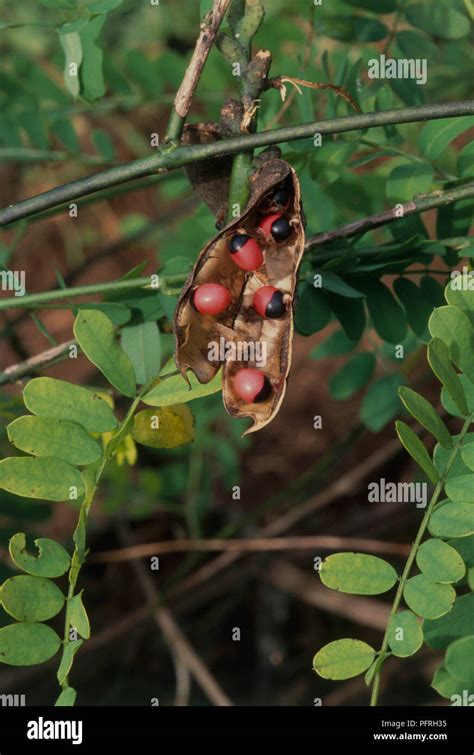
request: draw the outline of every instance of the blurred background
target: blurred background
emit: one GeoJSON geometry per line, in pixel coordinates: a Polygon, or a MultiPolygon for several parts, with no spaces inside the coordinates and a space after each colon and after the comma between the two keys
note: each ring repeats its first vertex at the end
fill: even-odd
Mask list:
{"type": "MultiPolygon", "coordinates": [[[[206,705],[210,702],[174,656],[145,605],[145,594],[131,562],[102,563],[99,554],[122,546],[124,525],[132,544],[176,539],[322,535],[336,538],[328,548],[297,547],[247,554],[183,552],[160,555],[160,571],[150,572],[157,591],[180,628],[230,700],[237,705],[312,705],[316,697],[326,705],[368,704],[368,692],[362,677],[342,683],[326,682],[312,672],[312,656],[325,642],[353,636],[379,647],[391,594],[367,599],[331,592],[320,584],[313,559],[344,548],[346,538],[370,538],[373,549],[400,569],[422,514],[413,504],[368,504],[367,483],[383,477],[392,482],[421,479],[395,439],[393,420],[401,411],[395,389],[403,382],[415,384],[435,403],[439,391],[426,365],[422,336],[407,329],[404,360],[395,359],[394,346],[370,327],[352,341],[329,309],[317,312],[310,326],[300,320],[287,394],[277,418],[260,432],[242,440],[245,424],[226,416],[219,393],[191,403],[197,429],[194,443],[167,452],[139,447],[138,458],[110,464],[92,510],[88,542],[91,553],[80,579],[93,633],[78,654],[71,677],[81,705],[148,705],[153,697],[163,705],[206,705]],[[339,371],[360,352],[372,355],[363,377],[354,369],[339,371]],[[322,429],[314,429],[314,416],[322,415],[322,429]],[[232,493],[240,485],[240,500],[232,493]]],[[[151,134],[164,135],[171,104],[193,49],[204,4],[196,0],[160,1],[159,6],[127,0],[94,3],[54,0],[24,4],[3,0],[0,19],[0,201],[1,207],[101,169],[153,153],[151,134]],[[80,29],[84,56],[80,93],[63,74],[68,34],[80,29]],[[100,21],[90,29],[80,9],[93,6],[100,21]]],[[[254,46],[272,50],[272,73],[343,85],[366,111],[472,97],[466,6],[461,0],[435,4],[450,11],[449,23],[414,11],[415,2],[335,0],[318,7],[305,0],[266,0],[266,18],[254,46]],[[411,80],[369,80],[366,62],[382,53],[396,57],[427,57],[428,81],[424,87],[411,80]]],[[[8,227],[0,238],[0,266],[25,271],[28,292],[116,280],[145,260],[145,272],[187,272],[204,243],[215,234],[215,219],[192,191],[182,170],[117,187],[78,202],[78,218],[54,211],[8,227]]],[[[329,230],[470,174],[474,160],[468,130],[454,134],[439,155],[428,154],[419,140],[421,123],[329,137],[317,151],[309,139],[280,146],[301,180],[308,235],[329,230]],[[415,166],[408,186],[396,170],[415,166]]],[[[66,304],[29,313],[15,310],[0,313],[0,370],[70,339],[74,314],[66,304]]],[[[11,576],[6,549],[9,536],[18,531],[60,539],[69,549],[78,511],[70,504],[45,504],[0,492],[0,579],[11,576]]],[[[348,114],[348,104],[329,93],[305,89],[283,105],[276,89],[263,94],[259,112],[259,130],[348,114]]],[[[425,649],[412,659],[387,662],[381,700],[387,704],[442,702],[429,685],[440,656],[425,649]]],[[[467,234],[473,205],[462,204],[450,214],[430,212],[378,230],[363,238],[372,248],[414,239],[453,238],[467,234]]],[[[236,81],[219,51],[212,49],[197,90],[188,122],[216,121],[225,98],[236,96],[236,81]]],[[[27,694],[27,704],[52,704],[58,691],[53,662],[29,669],[0,668],[0,692],[27,694]]],[[[438,244],[414,269],[432,281],[423,288],[428,307],[441,302],[446,273],[461,257],[448,245],[438,244]]],[[[22,379],[11,385],[0,376],[0,455],[10,455],[4,427],[22,412],[22,379]]],[[[177,296],[156,294],[145,314],[160,326],[162,363],[174,353],[170,323],[177,296]]],[[[39,373],[81,384],[104,387],[95,368],[82,358],[62,361],[39,373]]]]}

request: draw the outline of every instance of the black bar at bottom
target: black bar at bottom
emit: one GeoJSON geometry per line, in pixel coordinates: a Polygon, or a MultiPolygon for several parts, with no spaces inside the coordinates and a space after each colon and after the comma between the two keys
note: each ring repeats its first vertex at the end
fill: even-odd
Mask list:
{"type": "Polygon", "coordinates": [[[58,708],[32,707],[0,708],[0,755],[34,752],[107,752],[107,748],[118,746],[120,750],[129,751],[131,747],[158,746],[162,737],[216,738],[229,744],[236,738],[273,737],[312,738],[317,745],[323,742],[348,746],[360,745],[378,750],[389,743],[397,749],[413,743],[422,751],[429,752],[433,745],[438,749],[447,748],[459,755],[474,753],[473,712],[470,707],[422,707],[418,708],[386,707],[375,708],[359,707],[247,707],[220,708],[202,707],[177,708],[171,707],[90,707],[58,708]]]}

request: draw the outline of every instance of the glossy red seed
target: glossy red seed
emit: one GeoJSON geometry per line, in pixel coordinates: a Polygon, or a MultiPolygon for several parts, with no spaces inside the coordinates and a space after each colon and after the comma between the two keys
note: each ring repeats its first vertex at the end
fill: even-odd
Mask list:
{"type": "Polygon", "coordinates": [[[292,231],[291,227],[287,219],[283,215],[282,213],[274,213],[265,217],[260,221],[259,226],[265,234],[272,236],[275,241],[280,242],[284,241],[291,235],[292,231]]]}
{"type": "Polygon", "coordinates": [[[256,369],[250,368],[246,368],[237,372],[233,379],[233,386],[235,391],[240,398],[247,403],[259,403],[266,400],[271,395],[271,384],[263,373],[256,369]]]}
{"type": "Polygon", "coordinates": [[[229,248],[232,258],[236,265],[241,269],[245,271],[253,271],[258,269],[263,263],[263,253],[258,243],[252,237],[242,234],[233,237],[230,243],[229,248]]]}
{"type": "Polygon", "coordinates": [[[272,226],[274,222],[282,217],[282,213],[280,212],[278,213],[273,213],[266,216],[259,222],[259,226],[267,235],[271,235],[272,226]]]}
{"type": "Polygon", "coordinates": [[[264,286],[257,290],[253,299],[253,308],[263,317],[274,319],[280,318],[285,312],[286,308],[283,298],[283,292],[272,286],[264,286]]]}
{"type": "Polygon", "coordinates": [[[197,311],[203,314],[217,315],[224,311],[229,306],[231,299],[230,292],[223,285],[215,283],[205,283],[197,287],[192,294],[192,303],[197,311]]]}

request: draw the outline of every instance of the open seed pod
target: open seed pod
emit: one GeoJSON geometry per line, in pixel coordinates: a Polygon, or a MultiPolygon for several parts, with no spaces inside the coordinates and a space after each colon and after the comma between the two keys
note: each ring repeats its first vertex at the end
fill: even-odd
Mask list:
{"type": "MultiPolygon", "coordinates": [[[[257,237],[264,252],[265,265],[247,278],[239,311],[233,325],[235,343],[249,343],[260,344],[260,348],[254,347],[253,359],[245,361],[226,361],[223,370],[223,399],[227,412],[236,417],[250,417],[254,422],[245,434],[259,430],[271,421],[280,408],[286,388],[286,381],[290,370],[293,332],[293,304],[297,280],[297,272],[304,250],[304,229],[301,209],[299,181],[293,169],[284,162],[289,180],[282,185],[290,183],[289,202],[284,214],[291,227],[291,234],[285,241],[277,242],[269,235],[259,232],[257,237]],[[241,369],[256,369],[264,375],[265,381],[262,401],[249,404],[237,394],[235,379],[241,369]],[[253,304],[255,293],[264,286],[273,286],[283,295],[284,313],[278,318],[265,317],[255,311],[253,304]]],[[[271,206],[271,199],[266,192],[260,204],[271,212],[280,208],[271,206]]],[[[275,171],[283,161],[275,160],[262,167],[275,171]]],[[[276,188],[274,183],[270,196],[276,188]]]]}
{"type": "Polygon", "coordinates": [[[219,232],[203,249],[183,289],[176,311],[174,323],[177,365],[184,377],[189,367],[201,383],[209,382],[223,364],[223,398],[226,409],[232,416],[253,418],[253,426],[246,431],[252,432],[268,424],[278,411],[283,398],[291,362],[291,346],[293,331],[293,302],[297,279],[297,270],[304,251],[304,231],[298,178],[293,169],[281,159],[263,159],[251,180],[251,197],[245,212],[219,232]],[[197,288],[205,283],[218,283],[226,288],[230,295],[230,303],[221,313],[211,315],[197,311],[194,302],[197,288]],[[253,306],[256,291],[266,286],[277,288],[281,310],[277,317],[261,315],[253,306]],[[263,389],[256,398],[240,386],[242,376],[236,377],[242,369],[253,371],[249,375],[262,383],[263,389]],[[261,250],[260,263],[243,270],[239,265],[247,262],[239,259],[239,254],[245,254],[245,245],[252,251],[261,250]],[[272,213],[286,228],[284,235],[272,235],[274,226],[268,227],[267,218],[273,219],[272,213]],[[242,252],[232,253],[235,237],[247,239],[242,252]],[[288,200],[274,202],[272,198],[277,191],[279,200],[284,189],[288,200]]]}

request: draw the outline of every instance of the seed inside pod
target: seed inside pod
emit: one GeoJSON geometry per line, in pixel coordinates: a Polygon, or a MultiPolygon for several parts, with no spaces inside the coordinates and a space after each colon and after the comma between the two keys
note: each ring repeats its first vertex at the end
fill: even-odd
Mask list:
{"type": "Polygon", "coordinates": [[[263,263],[263,254],[261,248],[255,240],[246,234],[236,234],[231,240],[229,247],[229,251],[235,264],[241,269],[247,271],[256,271],[263,263]]]}
{"type": "Polygon", "coordinates": [[[289,204],[291,193],[291,187],[289,182],[285,181],[281,186],[277,187],[271,196],[271,203],[279,205],[286,209],[289,204]]]}
{"type": "Polygon", "coordinates": [[[287,219],[280,213],[274,213],[263,218],[259,223],[259,228],[266,234],[272,236],[275,241],[280,242],[284,241],[292,234],[292,229],[287,219]]]}
{"type": "Polygon", "coordinates": [[[216,315],[221,313],[229,306],[231,299],[230,292],[223,285],[215,283],[206,283],[198,286],[193,292],[191,298],[191,302],[194,308],[202,314],[216,315]]]}
{"type": "Polygon", "coordinates": [[[280,318],[286,311],[283,292],[272,286],[264,286],[259,289],[256,292],[253,299],[253,308],[263,317],[274,319],[280,318]]]}
{"type": "Polygon", "coordinates": [[[240,398],[247,403],[260,403],[266,401],[270,396],[272,391],[270,383],[268,379],[263,373],[256,369],[249,368],[238,371],[233,379],[233,386],[235,391],[240,398]]]}

